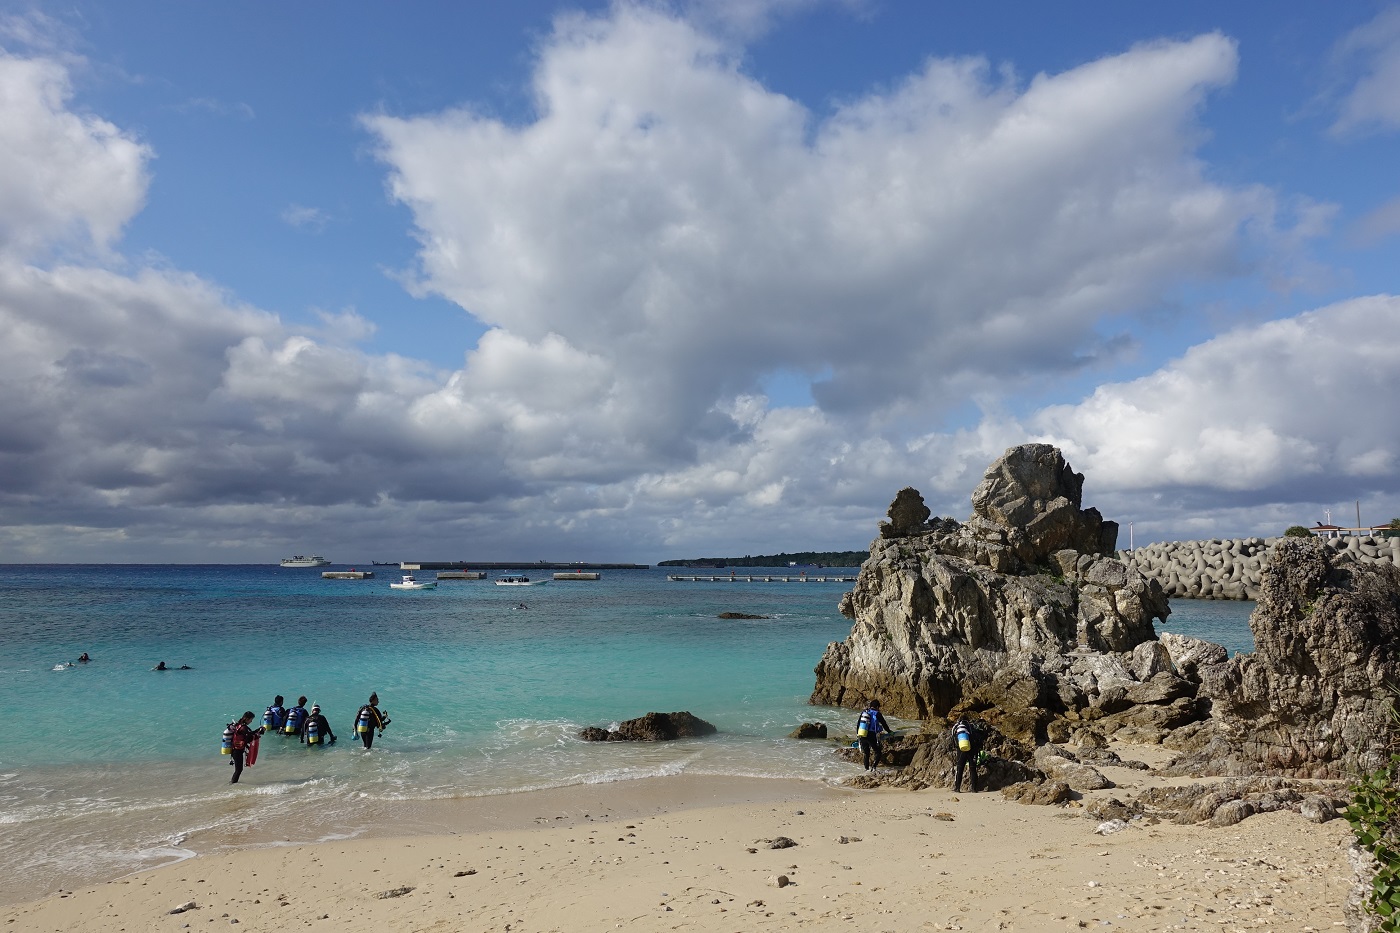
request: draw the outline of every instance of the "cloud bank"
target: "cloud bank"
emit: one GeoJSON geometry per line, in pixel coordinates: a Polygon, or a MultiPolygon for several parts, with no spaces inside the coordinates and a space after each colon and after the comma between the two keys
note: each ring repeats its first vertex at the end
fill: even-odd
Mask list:
{"type": "Polygon", "coordinates": [[[1088,502],[1166,537],[1207,528],[1239,534],[1337,494],[1395,500],[1396,425],[1334,415],[1365,409],[1396,387],[1400,355],[1375,333],[1400,334],[1398,299],[1378,295],[1223,334],[1163,364],[1157,372],[1048,407],[1044,401],[1093,368],[1145,351],[1134,325],[1183,285],[1249,274],[1251,255],[1272,245],[1273,193],[1215,183],[1199,158],[1201,108],[1235,76],[1237,48],[1222,35],[1144,44],[1064,73],[1020,79],[977,59],[933,59],[894,87],[814,113],[747,76],[740,52],[687,21],[623,6],[602,17],[564,17],[537,51],[534,118],[513,124],[470,110],[364,117],[394,197],[410,208],[420,249],[413,288],[452,300],[489,327],[452,372],[295,328],[190,273],[124,265],[109,254],[144,198],[153,153],[127,132],[70,108],[64,66],[52,59],[1,57],[0,160],[0,401],[9,415],[0,428],[0,559],[267,560],[305,544],[338,558],[631,558],[864,545],[895,489],[915,484],[940,513],[960,515],[985,464],[1013,442],[1051,438],[1089,475],[1088,502]],[[811,403],[766,397],[775,376],[806,383],[811,403]]]}

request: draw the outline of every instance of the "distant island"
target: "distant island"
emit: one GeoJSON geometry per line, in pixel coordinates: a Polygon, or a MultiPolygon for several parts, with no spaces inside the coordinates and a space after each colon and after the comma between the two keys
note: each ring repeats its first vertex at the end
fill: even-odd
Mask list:
{"type": "Polygon", "coordinates": [[[657,567],[698,567],[713,568],[736,567],[783,567],[788,566],[859,567],[869,555],[868,551],[841,551],[837,552],[801,552],[767,555],[719,558],[678,559],[658,562],[657,567]]]}

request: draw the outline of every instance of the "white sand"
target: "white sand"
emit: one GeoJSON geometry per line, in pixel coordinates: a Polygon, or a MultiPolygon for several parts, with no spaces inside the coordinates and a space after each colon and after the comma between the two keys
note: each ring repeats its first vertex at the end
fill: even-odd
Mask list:
{"type": "MultiPolygon", "coordinates": [[[[1078,808],[1022,806],[992,793],[833,790],[806,783],[671,778],[441,804],[419,813],[413,829],[436,826],[439,834],[259,848],[213,854],[88,888],[0,908],[0,930],[44,931],[285,930],[387,931],[796,930],[1059,930],[1063,929],[1308,931],[1340,928],[1348,881],[1345,852],[1351,834],[1344,819],[1317,826],[1288,811],[1257,815],[1227,830],[1138,822],[1120,833],[1100,837],[1078,808]],[[797,846],[772,850],[762,840],[789,836],[797,846]],[[198,908],[172,916],[168,910],[191,900],[198,908]],[[375,896],[404,887],[413,890],[393,897],[375,896]]],[[[1147,784],[1151,776],[1113,768],[1114,779],[1147,784]]]]}

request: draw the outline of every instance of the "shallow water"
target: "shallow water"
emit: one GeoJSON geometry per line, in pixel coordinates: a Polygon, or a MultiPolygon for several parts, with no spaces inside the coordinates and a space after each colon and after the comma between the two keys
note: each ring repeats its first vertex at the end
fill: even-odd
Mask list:
{"type": "MultiPolygon", "coordinates": [[[[393,568],[370,581],[324,581],[318,571],[259,566],[0,566],[0,700],[10,717],[0,737],[0,897],[32,896],[188,856],[203,841],[317,840],[359,834],[415,801],[428,802],[676,774],[835,780],[857,772],[822,744],[784,738],[801,721],[843,722],[851,711],[807,706],[815,666],[828,642],[845,638],[851,625],[835,608],[849,583],[671,583],[663,570],[607,571],[599,581],[557,581],[535,588],[496,587],[489,581],[446,581],[433,592],[390,591],[393,568]],[[276,694],[319,702],[340,742],[322,750],[268,735],[258,764],[234,787],[218,747],[223,725],[249,709],[260,715],[276,694]],[[659,745],[581,742],[576,731],[657,710],[684,709],[718,725],[721,736],[659,745]],[[394,722],[368,754],[352,738],[351,719],[372,689],[394,722]],[[770,617],[756,620],[720,620],[726,610],[770,617]],[[54,670],[86,650],[93,663],[54,670]],[[192,670],[151,671],[157,660],[192,670]]],[[[1250,648],[1245,604],[1176,601],[1167,629],[1217,641],[1236,651],[1250,648]]]]}

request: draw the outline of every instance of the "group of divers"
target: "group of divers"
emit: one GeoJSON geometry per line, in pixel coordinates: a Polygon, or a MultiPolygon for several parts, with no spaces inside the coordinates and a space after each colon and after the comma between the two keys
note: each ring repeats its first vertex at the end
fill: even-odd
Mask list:
{"type": "MultiPolygon", "coordinates": [[[[986,758],[982,748],[986,735],[985,726],[964,716],[957,719],[950,732],[950,747],[955,754],[954,792],[960,792],[965,770],[969,777],[971,793],[978,793],[977,765],[986,758]]],[[[856,746],[861,750],[864,769],[868,772],[876,772],[881,762],[881,735],[892,735],[893,731],[881,712],[879,699],[870,699],[858,719],[856,746]]]]}
{"type": "MultiPolygon", "coordinates": [[[[287,738],[293,736],[309,747],[322,747],[335,743],[337,739],[319,705],[306,706],[307,696],[299,697],[296,705],[289,708],[284,707],[284,696],[278,695],[266,709],[260,727],[251,727],[256,714],[251,709],[225,727],[221,743],[221,754],[230,755],[234,773],[229,783],[238,783],[246,762],[250,766],[256,762],[258,742],[261,736],[269,733],[287,738]]],[[[376,734],[380,736],[391,721],[386,712],[380,709],[377,693],[371,693],[367,703],[358,708],[352,729],[367,750],[372,747],[376,734]]]]}

